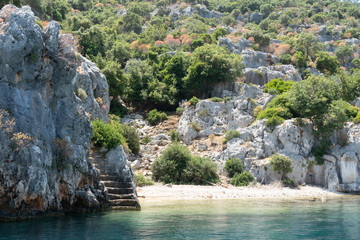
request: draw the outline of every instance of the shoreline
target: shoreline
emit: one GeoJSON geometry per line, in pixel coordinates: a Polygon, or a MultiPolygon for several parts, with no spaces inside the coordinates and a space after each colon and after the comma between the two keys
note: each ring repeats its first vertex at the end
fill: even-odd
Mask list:
{"type": "Polygon", "coordinates": [[[160,183],[156,183],[152,186],[138,187],[137,190],[138,196],[140,201],[153,202],[185,200],[235,200],[250,200],[262,200],[266,199],[271,200],[309,200],[314,201],[319,200],[323,202],[329,199],[341,198],[355,196],[351,194],[337,192],[332,192],[326,189],[316,186],[307,185],[294,188],[282,187],[280,183],[275,183],[267,185],[256,184],[252,186],[240,187],[228,186],[224,187],[219,185],[215,186],[180,185],[172,185],[170,184],[164,185],[160,183]]]}

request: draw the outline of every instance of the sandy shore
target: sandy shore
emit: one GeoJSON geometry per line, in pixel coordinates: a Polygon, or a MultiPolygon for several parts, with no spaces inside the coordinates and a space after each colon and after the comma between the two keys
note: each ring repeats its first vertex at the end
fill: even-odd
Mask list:
{"type": "Polygon", "coordinates": [[[348,195],[332,192],[322,188],[313,186],[300,186],[297,188],[291,188],[283,187],[279,184],[264,185],[258,184],[254,186],[242,187],[237,187],[229,186],[225,187],[221,186],[204,186],[182,185],[164,185],[157,183],[152,186],[140,187],[137,189],[139,197],[147,200],[191,200],[214,199],[272,199],[276,200],[287,199],[313,199],[324,200],[332,198],[343,197],[348,195]]]}

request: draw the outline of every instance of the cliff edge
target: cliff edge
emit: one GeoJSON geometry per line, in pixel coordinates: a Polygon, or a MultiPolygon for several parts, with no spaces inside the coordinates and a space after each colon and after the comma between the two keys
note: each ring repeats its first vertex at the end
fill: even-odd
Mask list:
{"type": "MultiPolygon", "coordinates": [[[[4,219],[19,218],[55,212],[86,210],[99,210],[105,208],[108,201],[107,192],[100,180],[100,171],[94,167],[89,159],[89,149],[92,132],[90,117],[108,121],[109,102],[108,87],[105,77],[94,64],[75,52],[74,40],[71,34],[60,34],[60,24],[51,21],[44,29],[35,21],[34,15],[29,7],[16,8],[12,5],[8,5],[0,10],[0,218],[4,219]]],[[[123,174],[131,174],[131,170],[127,169],[123,174]]]]}

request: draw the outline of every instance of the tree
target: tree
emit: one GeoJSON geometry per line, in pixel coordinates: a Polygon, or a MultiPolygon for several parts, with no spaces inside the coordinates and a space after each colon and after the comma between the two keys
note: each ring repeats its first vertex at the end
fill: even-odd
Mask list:
{"type": "Polygon", "coordinates": [[[274,171],[280,174],[281,176],[281,180],[283,180],[285,179],[287,174],[292,172],[293,170],[292,163],[291,159],[283,155],[279,155],[278,152],[271,157],[270,163],[273,167],[274,171]]]}
{"type": "Polygon", "coordinates": [[[305,59],[307,60],[309,56],[311,56],[309,57],[315,56],[316,53],[322,49],[322,47],[317,40],[315,35],[311,33],[307,32],[303,32],[299,34],[295,43],[295,48],[299,51],[303,52],[305,55],[305,59]]]}
{"type": "Polygon", "coordinates": [[[227,50],[221,47],[207,44],[205,46],[199,47],[194,51],[192,59],[192,63],[189,68],[188,73],[184,80],[186,92],[190,95],[206,94],[210,89],[213,84],[223,81],[234,81],[237,77],[241,76],[241,71],[243,67],[241,63],[242,59],[239,55],[233,54],[229,54],[227,50]]]}
{"type": "Polygon", "coordinates": [[[318,57],[316,61],[316,68],[320,71],[324,73],[328,73],[332,74],[336,73],[339,66],[339,62],[337,60],[335,56],[331,56],[329,53],[325,52],[319,52],[317,56],[319,56],[318,57]]]}
{"type": "Polygon", "coordinates": [[[140,34],[142,30],[141,19],[141,17],[137,14],[129,12],[123,17],[123,23],[122,27],[124,31],[128,32],[132,31],[138,34],[140,34]]]}
{"type": "Polygon", "coordinates": [[[353,50],[351,46],[347,44],[346,45],[342,45],[338,47],[335,51],[335,54],[338,59],[343,63],[347,62],[352,59],[353,54],[353,50]]]}

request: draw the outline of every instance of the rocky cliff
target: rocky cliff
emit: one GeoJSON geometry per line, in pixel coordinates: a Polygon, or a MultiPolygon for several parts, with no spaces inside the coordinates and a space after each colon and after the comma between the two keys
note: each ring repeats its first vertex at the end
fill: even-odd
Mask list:
{"type": "MultiPolygon", "coordinates": [[[[89,159],[89,148],[92,132],[90,118],[98,118],[107,121],[109,106],[108,86],[105,78],[95,65],[74,51],[75,46],[73,36],[66,34],[60,34],[60,27],[58,23],[52,22],[43,29],[35,20],[34,15],[29,7],[17,8],[11,5],[7,5],[0,11],[0,218],[16,218],[43,214],[53,212],[76,211],[81,209],[90,210],[106,208],[107,193],[100,179],[99,170],[94,167],[89,159]]],[[[117,165],[125,166],[126,158],[122,157],[123,164],[117,165]]],[[[123,174],[132,174],[128,168],[123,174]]]]}
{"type": "Polygon", "coordinates": [[[360,186],[360,128],[359,124],[348,123],[343,130],[335,133],[331,138],[331,148],[327,155],[323,156],[324,164],[317,165],[313,154],[313,150],[317,143],[313,133],[311,123],[306,121],[301,124],[294,120],[287,120],[282,124],[273,129],[266,127],[265,120],[256,120],[253,116],[253,109],[258,106],[265,108],[272,98],[269,94],[264,93],[261,89],[255,86],[249,86],[244,84],[239,95],[226,102],[213,102],[209,100],[200,101],[195,107],[187,106],[179,121],[178,130],[185,143],[189,145],[199,140],[203,144],[200,148],[204,151],[199,155],[207,157],[218,163],[219,171],[223,174],[223,167],[227,159],[234,157],[244,160],[245,169],[251,173],[260,182],[265,184],[280,180],[281,176],[274,171],[270,163],[270,157],[277,152],[292,159],[293,172],[288,176],[294,179],[297,184],[313,184],[322,186],[332,191],[349,192],[360,192],[360,186]],[[206,145],[207,139],[223,136],[227,130],[237,130],[241,133],[239,138],[235,138],[227,142],[223,149],[212,150],[210,145],[206,145]]]}

